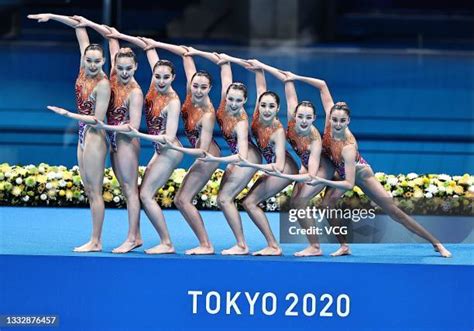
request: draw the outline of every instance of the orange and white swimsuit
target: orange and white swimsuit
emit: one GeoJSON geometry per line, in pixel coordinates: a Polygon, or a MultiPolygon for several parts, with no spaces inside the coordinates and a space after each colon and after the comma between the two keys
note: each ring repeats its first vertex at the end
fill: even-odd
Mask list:
{"type": "MultiPolygon", "coordinates": [[[[165,95],[158,92],[154,83],[152,83],[147,94],[145,98],[145,109],[146,121],[148,130],[148,134],[155,135],[159,135],[166,134],[167,111],[163,111],[169,103],[173,100],[179,98],[177,94],[173,91],[174,92],[165,95]]],[[[154,142],[153,144],[155,151],[159,154],[160,152],[158,143],[154,142]]]]}
{"type": "MultiPolygon", "coordinates": [[[[75,83],[75,92],[77,109],[79,114],[84,115],[88,115],[92,116],[95,115],[95,111],[96,101],[93,92],[98,83],[103,79],[108,77],[104,74],[99,74],[94,77],[89,77],[85,74],[85,70],[81,68],[78,76],[75,83]]],[[[88,125],[80,120],[78,133],[79,137],[79,143],[82,148],[84,147],[85,137],[88,125]]]]}
{"type": "MultiPolygon", "coordinates": [[[[107,113],[107,124],[116,126],[128,123],[130,122],[130,117],[129,113],[130,101],[129,95],[134,88],[140,88],[138,84],[134,81],[125,85],[120,82],[115,71],[113,71],[110,78],[111,92],[111,96],[109,106],[107,113]]],[[[112,132],[108,131],[107,133],[111,147],[112,152],[117,152],[117,142],[116,138],[117,132],[112,132]]]]}
{"type": "MultiPolygon", "coordinates": [[[[186,97],[185,101],[182,106],[181,114],[184,121],[184,130],[187,137],[189,141],[193,148],[196,148],[197,142],[201,134],[202,124],[200,123],[203,115],[207,112],[215,112],[214,108],[211,103],[208,107],[204,108],[193,105],[192,100],[192,96],[189,92],[186,97]]],[[[218,146],[214,139],[213,138],[213,142],[218,146]]]]}
{"type": "Polygon", "coordinates": [[[303,166],[308,169],[309,160],[311,152],[311,145],[314,140],[322,140],[317,130],[312,131],[308,136],[302,136],[297,133],[295,127],[296,123],[294,119],[291,119],[288,123],[288,127],[286,133],[287,140],[293,148],[296,153],[300,158],[303,166]]]}
{"type": "Polygon", "coordinates": [[[342,151],[345,146],[350,145],[355,145],[356,151],[356,165],[368,165],[368,163],[363,159],[358,150],[357,142],[354,136],[350,132],[344,141],[336,140],[332,138],[331,127],[329,123],[328,123],[325,128],[322,145],[323,154],[327,156],[334,165],[338,174],[343,179],[345,179],[345,165],[344,160],[342,156],[342,151]]]}

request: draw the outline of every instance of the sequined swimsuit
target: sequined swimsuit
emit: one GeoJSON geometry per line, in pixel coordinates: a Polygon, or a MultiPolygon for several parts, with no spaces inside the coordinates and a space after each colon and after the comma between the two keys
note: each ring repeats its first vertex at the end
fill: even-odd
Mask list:
{"type": "MultiPolygon", "coordinates": [[[[120,82],[115,71],[113,71],[110,78],[111,90],[111,96],[109,106],[107,113],[107,124],[117,126],[129,123],[130,119],[129,115],[130,99],[129,101],[130,92],[135,88],[140,88],[136,82],[130,82],[125,85],[120,82]]],[[[109,131],[107,132],[112,152],[117,152],[117,132],[109,131]]]]}
{"type": "Polygon", "coordinates": [[[322,148],[324,155],[326,155],[334,165],[338,174],[343,179],[345,179],[345,165],[344,160],[342,156],[342,151],[344,147],[351,144],[355,145],[356,151],[356,165],[369,165],[361,156],[358,150],[357,143],[354,136],[350,132],[344,141],[339,141],[332,138],[331,131],[331,127],[329,123],[328,123],[325,128],[323,136],[322,148]]]}
{"type": "MultiPolygon", "coordinates": [[[[165,95],[158,92],[154,83],[152,83],[146,96],[145,101],[146,121],[148,130],[148,134],[155,135],[159,135],[166,134],[167,111],[163,111],[170,102],[175,99],[178,99],[178,95],[174,92],[165,95]]],[[[160,154],[159,144],[153,141],[153,145],[157,154],[160,154]]]]}
{"type": "MultiPolygon", "coordinates": [[[[240,117],[236,117],[229,114],[226,110],[226,103],[224,98],[221,102],[217,111],[216,116],[219,125],[222,131],[223,136],[229,146],[232,153],[237,154],[239,153],[238,146],[238,141],[236,133],[234,131],[236,124],[241,121],[248,121],[247,113],[242,112],[240,117]]],[[[253,144],[249,136],[248,142],[253,144]]]]}
{"type": "MultiPolygon", "coordinates": [[[[107,79],[107,76],[103,74],[100,74],[95,77],[88,77],[85,73],[84,69],[81,68],[75,84],[76,106],[77,104],[78,113],[82,115],[95,115],[95,110],[96,102],[95,98],[92,93],[94,89],[97,85],[103,78],[107,79]]],[[[88,125],[80,120],[79,125],[78,133],[79,139],[79,143],[82,149],[84,147],[85,137],[88,125]]]]}
{"type": "Polygon", "coordinates": [[[321,140],[320,134],[316,131],[311,133],[307,136],[303,136],[299,135],[296,131],[296,123],[294,119],[292,119],[288,122],[287,135],[287,139],[290,144],[293,148],[298,156],[300,157],[302,164],[305,168],[308,168],[310,154],[311,152],[311,144],[313,140],[321,140]]]}
{"type": "Polygon", "coordinates": [[[273,133],[280,128],[282,128],[282,124],[278,121],[275,121],[273,125],[267,127],[263,127],[259,120],[259,114],[258,110],[255,110],[253,118],[251,127],[252,133],[255,139],[258,148],[265,159],[267,163],[271,163],[275,162],[275,147],[273,142],[270,142],[270,138],[273,133]]]}
{"type": "MultiPolygon", "coordinates": [[[[189,141],[193,148],[196,148],[196,145],[201,133],[202,125],[198,125],[204,113],[209,111],[214,113],[214,108],[211,103],[209,107],[205,112],[201,107],[197,107],[193,105],[192,100],[192,95],[188,92],[184,103],[182,106],[181,114],[184,121],[184,130],[187,137],[189,141]]],[[[214,139],[212,141],[218,146],[214,139]]]]}

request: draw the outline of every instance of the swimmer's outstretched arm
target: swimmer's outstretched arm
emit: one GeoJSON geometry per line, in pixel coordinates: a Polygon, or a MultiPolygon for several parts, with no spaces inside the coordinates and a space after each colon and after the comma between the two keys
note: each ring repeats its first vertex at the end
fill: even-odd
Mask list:
{"type": "Polygon", "coordinates": [[[103,25],[96,23],[81,16],[74,16],[74,18],[80,21],[80,26],[88,27],[96,31],[109,41],[109,50],[111,61],[111,68],[114,68],[115,55],[116,55],[120,48],[119,43],[117,39],[111,36],[113,32],[119,32],[116,30],[106,25],[103,25]]]}
{"type": "Polygon", "coordinates": [[[188,48],[184,46],[180,46],[172,44],[160,42],[154,40],[150,38],[147,38],[150,42],[148,47],[158,48],[163,49],[180,56],[184,56],[185,53],[189,50],[188,48]]]}
{"type": "Polygon", "coordinates": [[[48,109],[60,115],[79,121],[92,125],[97,125],[99,121],[104,121],[108,107],[110,96],[110,85],[108,80],[104,79],[97,84],[96,89],[96,98],[95,115],[88,115],[78,114],[74,112],[69,111],[63,108],[55,106],[47,106],[48,109]]]}
{"type": "Polygon", "coordinates": [[[298,80],[313,86],[319,90],[320,92],[321,101],[323,105],[327,119],[329,115],[331,110],[334,105],[334,102],[329,89],[325,81],[324,80],[292,74],[293,79],[298,80]]]}
{"type": "Polygon", "coordinates": [[[36,20],[40,23],[46,22],[50,20],[53,20],[64,24],[73,28],[77,28],[76,27],[79,23],[79,21],[69,16],[59,15],[48,13],[43,13],[39,14],[31,14],[27,16],[30,19],[36,20]]]}
{"type": "Polygon", "coordinates": [[[220,60],[220,58],[218,54],[216,53],[208,52],[196,49],[192,47],[187,47],[188,51],[183,55],[186,56],[199,56],[204,58],[214,63],[214,64],[218,64],[220,60]]]}
{"type": "Polygon", "coordinates": [[[338,189],[345,190],[350,190],[354,187],[355,183],[356,171],[356,163],[355,161],[357,152],[354,145],[348,145],[343,148],[342,152],[342,156],[344,160],[345,179],[341,180],[330,180],[322,178],[316,176],[312,176],[312,180],[306,183],[310,185],[316,185],[321,184],[338,189]]]}
{"type": "Polygon", "coordinates": [[[81,66],[83,66],[83,58],[85,50],[90,43],[86,28],[80,24],[80,20],[73,17],[58,15],[48,13],[46,14],[36,14],[28,15],[28,18],[37,20],[39,22],[46,22],[52,20],[62,23],[70,27],[75,28],[76,34],[77,39],[80,47],[81,61],[81,66]]]}

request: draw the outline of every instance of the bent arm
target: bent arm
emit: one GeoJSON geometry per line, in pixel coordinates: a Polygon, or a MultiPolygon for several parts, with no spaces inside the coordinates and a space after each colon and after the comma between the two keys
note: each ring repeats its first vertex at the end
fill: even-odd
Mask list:
{"type": "Polygon", "coordinates": [[[122,132],[126,132],[130,131],[130,126],[133,128],[138,130],[140,126],[142,109],[143,105],[143,95],[141,89],[134,89],[130,95],[130,100],[129,111],[130,121],[131,122],[117,125],[112,125],[104,124],[104,129],[111,131],[122,132]]]}
{"type": "Polygon", "coordinates": [[[205,113],[202,117],[201,121],[202,125],[201,132],[199,140],[199,148],[207,152],[209,151],[210,146],[212,142],[213,133],[215,118],[214,114],[210,113],[205,113]]]}
{"type": "Polygon", "coordinates": [[[313,86],[317,88],[320,92],[320,94],[321,100],[327,117],[328,116],[329,116],[330,111],[334,104],[334,102],[328,87],[325,81],[319,79],[308,77],[301,76],[297,75],[296,77],[298,80],[313,86]]]}
{"type": "Polygon", "coordinates": [[[310,150],[310,154],[308,162],[308,174],[315,176],[316,176],[319,168],[321,154],[322,148],[322,143],[320,139],[316,140],[315,140],[311,143],[310,150]]]}
{"type": "Polygon", "coordinates": [[[97,84],[96,99],[95,116],[98,120],[103,121],[104,121],[109,104],[110,96],[111,93],[109,81],[107,80],[103,80],[97,84]]]}
{"type": "Polygon", "coordinates": [[[346,190],[350,190],[355,186],[356,166],[355,160],[356,156],[356,151],[354,145],[343,147],[342,156],[344,158],[345,166],[345,180],[335,181],[322,178],[319,178],[319,182],[326,185],[337,189],[346,190]]]}
{"type": "Polygon", "coordinates": [[[179,100],[173,100],[168,104],[167,109],[166,132],[166,136],[168,140],[172,140],[176,139],[177,131],[178,131],[179,121],[180,111],[181,105],[179,100]]]}

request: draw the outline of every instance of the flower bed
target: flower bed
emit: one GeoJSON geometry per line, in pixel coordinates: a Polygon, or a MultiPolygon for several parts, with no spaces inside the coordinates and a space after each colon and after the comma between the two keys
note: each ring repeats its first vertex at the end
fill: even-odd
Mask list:
{"type": "MultiPolygon", "coordinates": [[[[52,166],[42,163],[38,165],[18,166],[2,163],[0,167],[0,205],[7,206],[89,206],[77,165],[70,169],[63,166],[52,166]]],[[[398,176],[381,173],[376,173],[376,177],[402,208],[410,213],[434,215],[438,214],[474,215],[474,176],[467,174],[462,176],[436,175],[432,174],[420,175],[413,173],[398,176]]],[[[200,209],[217,209],[217,195],[223,171],[218,169],[204,188],[195,198],[193,202],[200,209]]],[[[126,203],[121,192],[120,186],[111,168],[105,169],[103,197],[107,207],[124,208],[126,203]]],[[[156,192],[156,201],[164,208],[172,208],[174,196],[181,184],[186,173],[186,169],[176,169],[165,185],[156,192]]],[[[375,206],[359,188],[355,186],[353,190],[346,192],[340,203],[348,207],[375,206]]],[[[276,196],[267,200],[262,206],[266,211],[276,211],[288,202],[294,186],[290,185],[276,196]]],[[[237,196],[239,208],[239,202],[248,193],[250,188],[262,174],[257,173],[246,188],[237,196]]],[[[139,184],[140,184],[146,167],[139,167],[139,184]]],[[[312,201],[317,205],[322,199],[321,193],[312,201]]]]}

